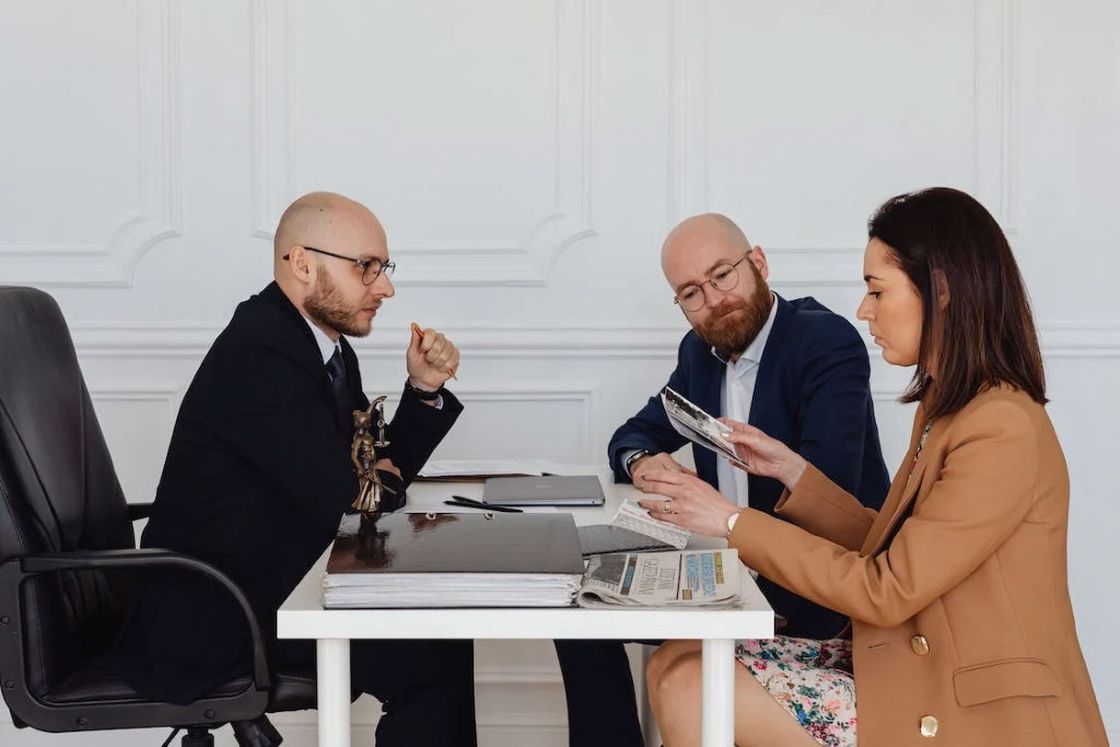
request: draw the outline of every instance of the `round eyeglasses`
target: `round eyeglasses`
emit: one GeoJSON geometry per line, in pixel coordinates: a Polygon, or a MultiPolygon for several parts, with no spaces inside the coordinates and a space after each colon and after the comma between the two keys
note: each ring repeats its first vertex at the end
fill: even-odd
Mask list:
{"type": "MultiPolygon", "coordinates": [[[[378,258],[359,259],[304,245],[305,250],[351,262],[362,270],[362,282],[366,285],[372,285],[383,272],[387,278],[391,278],[395,270],[396,263],[391,261],[383,261],[378,258]]],[[[287,261],[290,255],[285,255],[281,258],[287,261]]]]}
{"type": "Polygon", "coordinates": [[[700,310],[705,304],[706,298],[703,286],[709,284],[715,289],[726,292],[735,289],[739,282],[739,272],[737,268],[749,255],[750,251],[734,263],[727,263],[716,266],[709,275],[709,279],[699,284],[691,284],[683,287],[674,298],[674,302],[687,312],[694,312],[700,310]]]}

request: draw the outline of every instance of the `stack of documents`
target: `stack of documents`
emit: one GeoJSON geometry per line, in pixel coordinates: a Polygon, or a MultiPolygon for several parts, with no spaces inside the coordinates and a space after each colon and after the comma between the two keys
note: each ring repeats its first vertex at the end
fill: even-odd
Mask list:
{"type": "Polygon", "coordinates": [[[345,516],[329,557],[323,588],[323,606],[327,608],[504,607],[570,607],[580,586],[584,568],[578,536],[571,514],[477,514],[389,514],[374,523],[357,515],[345,516]]]}

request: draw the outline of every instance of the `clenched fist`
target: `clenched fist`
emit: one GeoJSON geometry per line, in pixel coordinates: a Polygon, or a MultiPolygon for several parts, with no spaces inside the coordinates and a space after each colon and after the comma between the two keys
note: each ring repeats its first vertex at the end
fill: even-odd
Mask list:
{"type": "Polygon", "coordinates": [[[438,390],[446,381],[454,375],[460,361],[458,348],[442,334],[432,329],[422,329],[414,322],[412,326],[412,336],[406,354],[406,361],[409,380],[412,385],[418,388],[430,391],[438,390]]]}

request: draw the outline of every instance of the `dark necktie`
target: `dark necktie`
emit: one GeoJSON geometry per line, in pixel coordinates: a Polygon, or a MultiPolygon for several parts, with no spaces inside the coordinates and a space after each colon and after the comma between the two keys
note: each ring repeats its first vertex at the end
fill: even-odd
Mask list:
{"type": "Polygon", "coordinates": [[[336,347],[334,353],[325,366],[331,381],[335,405],[336,420],[340,428],[345,431],[349,426],[352,408],[346,378],[346,369],[340,348],[336,347]]]}

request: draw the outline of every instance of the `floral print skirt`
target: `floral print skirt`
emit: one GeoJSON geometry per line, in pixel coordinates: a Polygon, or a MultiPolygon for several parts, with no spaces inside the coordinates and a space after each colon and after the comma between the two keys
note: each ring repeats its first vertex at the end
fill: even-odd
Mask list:
{"type": "Polygon", "coordinates": [[[736,657],[758,681],[791,715],[795,720],[821,744],[827,747],[856,747],[856,708],[851,641],[847,639],[815,640],[779,636],[771,640],[738,641],[736,647],[736,657]]]}

